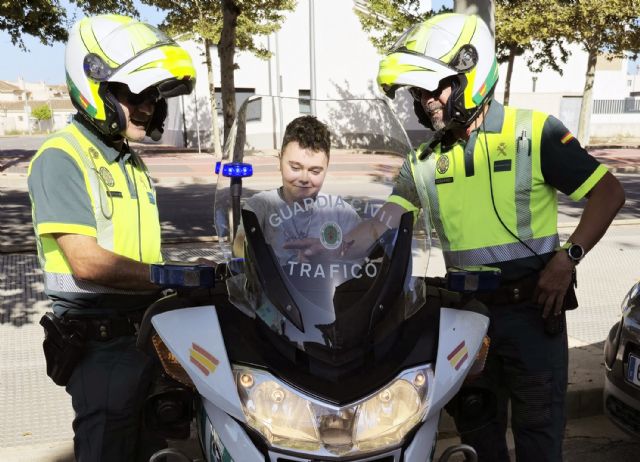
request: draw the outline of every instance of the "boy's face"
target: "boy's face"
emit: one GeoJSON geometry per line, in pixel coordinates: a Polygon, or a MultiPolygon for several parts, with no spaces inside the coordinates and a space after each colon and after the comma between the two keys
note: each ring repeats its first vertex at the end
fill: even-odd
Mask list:
{"type": "Polygon", "coordinates": [[[328,157],[326,153],[322,151],[314,151],[308,148],[301,148],[296,141],[292,141],[285,146],[280,159],[280,168],[281,172],[284,198],[288,203],[297,202],[309,197],[315,197],[319,192],[323,184],[328,166],[328,157]]]}

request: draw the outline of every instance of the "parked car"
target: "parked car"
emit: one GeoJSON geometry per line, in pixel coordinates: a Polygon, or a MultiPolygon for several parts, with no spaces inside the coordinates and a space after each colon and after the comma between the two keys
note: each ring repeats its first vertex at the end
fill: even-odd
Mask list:
{"type": "Polygon", "coordinates": [[[640,437],[640,281],[631,288],[622,303],[622,319],[612,327],[606,340],[604,350],[606,371],[605,375],[604,404],[605,413],[615,424],[627,432],[640,437]]]}

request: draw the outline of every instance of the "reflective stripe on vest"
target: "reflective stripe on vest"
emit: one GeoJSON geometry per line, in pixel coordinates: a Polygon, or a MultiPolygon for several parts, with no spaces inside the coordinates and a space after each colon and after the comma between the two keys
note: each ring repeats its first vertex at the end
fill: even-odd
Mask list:
{"type": "Polygon", "coordinates": [[[558,246],[556,191],[544,182],[540,164],[540,142],[546,114],[527,110],[517,110],[505,107],[503,126],[500,133],[478,131],[473,153],[466,153],[461,143],[443,153],[439,144],[428,157],[419,161],[419,154],[426,146],[421,146],[416,154],[411,155],[412,170],[422,205],[430,211],[432,222],[438,234],[447,266],[484,265],[533,256],[527,245],[538,254],[550,253],[558,246]]]}
{"type": "Polygon", "coordinates": [[[95,164],[91,158],[84,152],[76,137],[69,132],[63,130],[57,134],[73,147],[78,157],[83,163],[89,184],[91,188],[90,194],[96,222],[97,238],[98,244],[105,249],[112,251],[114,250],[113,233],[113,224],[111,218],[113,212],[112,201],[113,199],[107,196],[107,188],[102,177],[101,177],[95,164]]]}
{"type": "Polygon", "coordinates": [[[127,290],[112,288],[96,284],[76,278],[72,274],[44,272],[45,282],[45,286],[47,290],[59,292],[76,293],[88,293],[111,294],[135,294],[137,295],[154,293],[154,291],[127,290]]]}

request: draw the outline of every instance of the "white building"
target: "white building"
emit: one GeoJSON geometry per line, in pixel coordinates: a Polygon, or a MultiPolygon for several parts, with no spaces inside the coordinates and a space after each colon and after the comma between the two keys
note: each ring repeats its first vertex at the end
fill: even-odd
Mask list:
{"type": "Polygon", "coordinates": [[[62,128],[67,124],[69,119],[76,111],[71,102],[65,85],[53,85],[42,82],[37,83],[25,82],[22,78],[15,82],[0,81],[0,135],[30,133],[56,130],[62,128]],[[39,121],[32,115],[33,110],[42,106],[47,106],[51,109],[53,117],[49,120],[39,121]]]}
{"type": "MultiPolygon", "coordinates": [[[[563,71],[562,75],[550,69],[535,74],[529,71],[524,57],[515,58],[509,105],[540,110],[560,118],[571,131],[577,132],[579,115],[587,70],[587,54],[577,45],[570,45],[571,54],[566,64],[562,66],[563,71]]],[[[590,127],[590,138],[595,139],[607,139],[640,138],[640,89],[640,78],[638,74],[638,67],[627,58],[609,60],[602,56],[597,60],[593,94],[594,103],[590,127]]],[[[500,78],[496,91],[496,97],[499,101],[503,99],[507,68],[505,64],[500,67],[500,78]]]]}

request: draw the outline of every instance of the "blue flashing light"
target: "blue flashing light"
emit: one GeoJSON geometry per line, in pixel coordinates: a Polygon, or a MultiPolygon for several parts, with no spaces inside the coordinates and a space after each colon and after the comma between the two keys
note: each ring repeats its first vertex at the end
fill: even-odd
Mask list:
{"type": "Polygon", "coordinates": [[[221,166],[221,162],[219,161],[217,161],[215,165],[215,174],[219,174],[221,166]]]}
{"type": "Polygon", "coordinates": [[[223,176],[228,177],[240,177],[238,178],[248,177],[253,175],[253,168],[251,164],[245,163],[231,162],[233,163],[225,163],[222,167],[223,176]]]}

